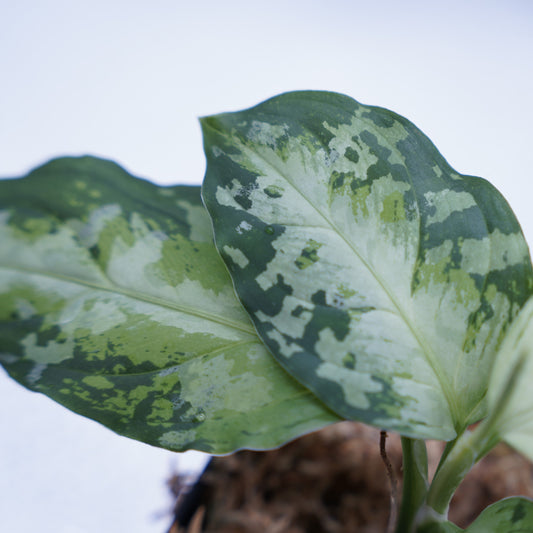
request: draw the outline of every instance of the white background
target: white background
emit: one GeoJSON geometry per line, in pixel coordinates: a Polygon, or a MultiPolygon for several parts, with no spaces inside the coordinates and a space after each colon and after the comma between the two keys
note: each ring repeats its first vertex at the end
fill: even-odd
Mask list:
{"type": "MultiPolygon", "coordinates": [[[[533,155],[533,2],[528,0],[482,1],[292,1],[197,1],[194,5],[176,0],[118,1],[0,0],[0,176],[17,176],[55,156],[88,153],[114,159],[136,175],[164,183],[201,183],[205,167],[197,116],[246,108],[278,93],[298,89],[323,89],[345,93],[364,103],[387,107],[409,118],[427,134],[458,172],[484,176],[503,192],[519,218],[529,242],[533,240],[533,218],[531,206],[533,155]]],[[[170,505],[164,482],[179,459],[180,468],[192,467],[192,459],[125,439],[15,384],[0,369],[0,531],[12,533],[165,533],[170,516],[154,517],[170,505]]]]}

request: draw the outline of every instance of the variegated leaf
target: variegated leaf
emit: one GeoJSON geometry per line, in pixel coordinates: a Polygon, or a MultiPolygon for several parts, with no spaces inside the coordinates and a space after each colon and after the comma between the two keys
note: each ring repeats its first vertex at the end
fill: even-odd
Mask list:
{"type": "Polygon", "coordinates": [[[528,531],[533,531],[533,502],[528,499],[518,496],[510,498],[506,498],[490,505],[478,516],[472,525],[466,528],[467,533],[525,533],[528,531]]]}
{"type": "Polygon", "coordinates": [[[240,297],[260,335],[283,366],[340,415],[419,438],[452,439],[463,427],[484,415],[489,370],[504,332],[532,289],[532,271],[527,246],[514,215],[500,194],[486,180],[457,174],[422,133],[407,120],[387,110],[363,105],[346,96],[322,92],[296,92],[278,96],[249,110],[204,118],[202,122],[208,167],[203,189],[204,200],[213,220],[217,246],[227,264],[240,297]]]}
{"type": "Polygon", "coordinates": [[[527,498],[521,497],[509,497],[501,500],[487,507],[476,519],[471,525],[464,530],[449,522],[434,523],[428,524],[417,529],[417,533],[525,533],[533,531],[533,502],[527,498]]]}
{"type": "Polygon", "coordinates": [[[201,202],[199,187],[160,187],[132,177],[114,163],[92,158],[52,160],[23,179],[0,181],[0,361],[11,376],[29,388],[43,393],[71,409],[96,420],[123,435],[177,451],[192,448],[220,454],[242,447],[269,448],[339,419],[281,369],[263,345],[234,294],[231,281],[213,243],[210,221],[201,202]]]}
{"type": "Polygon", "coordinates": [[[499,437],[528,457],[533,461],[533,393],[531,387],[533,380],[533,298],[531,298],[524,307],[513,323],[506,336],[497,355],[491,376],[488,394],[490,411],[496,413],[494,424],[499,437]]]}
{"type": "Polygon", "coordinates": [[[521,497],[509,497],[501,500],[487,507],[479,516],[465,531],[469,533],[524,533],[533,531],[533,502],[527,498],[521,497]]]}

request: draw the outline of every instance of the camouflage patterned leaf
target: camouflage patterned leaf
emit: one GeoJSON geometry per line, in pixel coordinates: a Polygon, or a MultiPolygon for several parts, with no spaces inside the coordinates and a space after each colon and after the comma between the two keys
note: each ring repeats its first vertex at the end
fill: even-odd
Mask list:
{"type": "Polygon", "coordinates": [[[519,533],[524,533],[533,531],[533,502],[527,498],[521,497],[509,497],[501,500],[487,507],[470,526],[463,530],[450,522],[432,523],[418,528],[417,533],[519,533]]]}
{"type": "Polygon", "coordinates": [[[524,307],[513,323],[506,336],[497,355],[491,376],[488,396],[490,411],[499,413],[494,424],[500,438],[533,460],[533,397],[531,386],[533,379],[533,298],[531,298],[524,307]],[[506,390],[510,384],[510,390],[506,390]],[[516,371],[518,375],[513,376],[516,371]]]}
{"type": "Polygon", "coordinates": [[[234,294],[230,278],[214,246],[210,221],[201,203],[200,187],[159,187],[131,176],[113,163],[92,158],[55,160],[31,173],[26,179],[0,181],[0,361],[11,376],[29,388],[43,393],[71,409],[96,420],[123,435],[177,451],[192,448],[221,454],[242,447],[269,448],[339,419],[284,372],[265,349],[234,294]]]}
{"type": "Polygon", "coordinates": [[[249,110],[204,118],[202,122],[208,167],[203,189],[204,200],[213,220],[217,246],[227,264],[240,297],[260,335],[283,366],[340,415],[418,438],[448,439],[484,414],[489,369],[504,331],[531,291],[532,273],[527,246],[513,213],[498,192],[483,179],[458,175],[423,134],[407,120],[387,110],[365,106],[343,95],[320,92],[286,93],[249,110]]]}
{"type": "Polygon", "coordinates": [[[486,508],[479,516],[465,531],[469,533],[524,533],[533,531],[533,502],[527,498],[521,497],[510,497],[499,501],[486,508]]]}

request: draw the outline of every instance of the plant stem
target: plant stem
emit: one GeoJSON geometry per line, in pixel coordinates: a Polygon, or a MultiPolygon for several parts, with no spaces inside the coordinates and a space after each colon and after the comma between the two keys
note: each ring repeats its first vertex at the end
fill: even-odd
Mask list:
{"type": "Polygon", "coordinates": [[[402,498],[398,522],[396,528],[396,533],[409,533],[413,531],[417,514],[425,502],[428,488],[428,467],[427,452],[424,440],[418,440],[402,437],[403,465],[403,483],[402,498]]]}
{"type": "Polygon", "coordinates": [[[386,533],[394,533],[398,510],[398,481],[394,469],[386,452],[386,444],[387,432],[382,430],[380,433],[380,454],[386,468],[390,484],[391,493],[390,498],[390,514],[386,533]]]}
{"type": "Polygon", "coordinates": [[[447,515],[449,504],[454,492],[471,468],[500,441],[501,422],[506,416],[506,410],[515,388],[516,382],[522,371],[527,355],[521,356],[512,367],[496,401],[492,405],[492,410],[487,418],[480,423],[473,431],[466,431],[458,438],[446,457],[441,463],[428,491],[427,504],[423,513],[419,516],[420,522],[427,521],[445,519],[447,515]]]}
{"type": "Polygon", "coordinates": [[[429,515],[436,517],[441,516],[444,521],[447,516],[449,504],[455,491],[471,468],[499,442],[499,438],[494,431],[494,426],[488,418],[477,426],[474,431],[467,431],[458,439],[439,469],[435,476],[428,492],[426,509],[429,515]]]}
{"type": "Polygon", "coordinates": [[[475,435],[471,432],[467,431],[457,441],[454,447],[450,452],[436,474],[434,479],[428,492],[427,506],[444,518],[447,514],[449,503],[457,487],[475,463],[477,458],[477,448],[475,435]]]}

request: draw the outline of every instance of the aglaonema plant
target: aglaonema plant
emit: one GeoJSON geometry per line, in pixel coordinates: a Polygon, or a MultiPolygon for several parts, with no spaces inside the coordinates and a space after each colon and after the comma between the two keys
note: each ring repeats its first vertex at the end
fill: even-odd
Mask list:
{"type": "MultiPolygon", "coordinates": [[[[485,180],[455,173],[433,145],[411,122],[387,110],[363,105],[343,95],[323,92],[297,92],[281,95],[248,110],[202,118],[207,169],[203,187],[160,187],[133,177],[113,163],[89,157],[56,159],[20,179],[0,181],[0,363],[15,380],[124,435],[172,450],[198,449],[219,455],[241,448],[268,449],[342,419],[355,420],[402,435],[404,483],[397,533],[463,531],[446,519],[452,494],[471,467],[502,440],[533,459],[533,396],[528,385],[533,378],[533,272],[527,246],[517,221],[503,197],[485,180]],[[428,479],[425,442],[429,438],[448,442],[434,478],[428,479]]],[[[533,502],[515,496],[488,507],[466,531],[470,533],[524,531],[533,529],[533,502]]]]}

